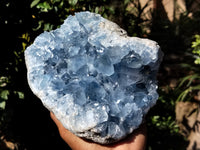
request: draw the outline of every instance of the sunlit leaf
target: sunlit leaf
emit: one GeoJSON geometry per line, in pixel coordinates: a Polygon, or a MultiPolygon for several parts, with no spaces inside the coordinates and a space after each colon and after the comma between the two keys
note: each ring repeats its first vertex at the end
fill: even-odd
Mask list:
{"type": "Polygon", "coordinates": [[[45,1],[46,2],[40,3],[38,4],[37,7],[39,9],[43,12],[47,12],[52,9],[52,8],[49,3],[45,1]]]}
{"type": "Polygon", "coordinates": [[[8,78],[6,77],[0,77],[0,87],[5,87],[6,86],[8,82],[8,78]]]}
{"type": "Polygon", "coordinates": [[[6,103],[7,102],[3,101],[1,102],[0,103],[0,107],[1,109],[5,109],[6,103]]]}
{"type": "Polygon", "coordinates": [[[69,4],[73,6],[77,4],[78,0],[69,0],[69,4]]]}
{"type": "Polygon", "coordinates": [[[95,13],[99,13],[99,8],[97,6],[95,9],[95,13]]]}
{"type": "Polygon", "coordinates": [[[200,58],[198,58],[193,62],[196,64],[200,64],[200,58]]]}
{"type": "Polygon", "coordinates": [[[14,91],[14,93],[18,95],[19,99],[24,99],[24,93],[19,91],[14,91]]]}
{"type": "Polygon", "coordinates": [[[7,100],[8,99],[9,91],[7,90],[3,90],[2,92],[1,90],[0,96],[2,99],[7,100]]]}
{"type": "Polygon", "coordinates": [[[194,81],[196,79],[200,79],[200,76],[197,74],[193,74],[195,75],[190,75],[183,78],[182,78],[180,83],[178,87],[179,89],[182,85],[183,87],[183,84],[187,82],[187,85],[186,85],[188,88],[191,84],[193,80],[194,81]]]}
{"type": "Polygon", "coordinates": [[[33,31],[36,31],[40,29],[41,28],[44,21],[42,20],[38,22],[38,26],[35,28],[33,28],[33,31]]]}
{"type": "Polygon", "coordinates": [[[49,23],[45,23],[47,24],[44,24],[44,31],[49,31],[53,29],[53,25],[49,23]]]}
{"type": "Polygon", "coordinates": [[[130,1],[131,0],[124,0],[124,5],[127,5],[130,1]]]}
{"type": "Polygon", "coordinates": [[[37,5],[40,1],[41,0],[35,0],[31,3],[30,7],[32,8],[37,5]]]}

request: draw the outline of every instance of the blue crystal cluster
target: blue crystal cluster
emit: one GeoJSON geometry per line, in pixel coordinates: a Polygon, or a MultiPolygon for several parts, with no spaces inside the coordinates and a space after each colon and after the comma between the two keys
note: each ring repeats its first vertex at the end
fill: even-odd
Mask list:
{"type": "Polygon", "coordinates": [[[162,57],[162,53],[157,43],[147,39],[142,39],[134,37],[128,37],[125,31],[114,23],[105,19],[98,14],[87,12],[80,12],[68,17],[60,28],[50,32],[45,32],[38,36],[32,45],[28,47],[25,53],[25,57],[28,73],[28,81],[33,93],[39,97],[45,106],[56,115],[65,128],[69,130],[78,136],[89,139],[102,144],[106,144],[118,141],[122,139],[139,127],[148,111],[156,102],[158,98],[156,76],[162,57]]]}

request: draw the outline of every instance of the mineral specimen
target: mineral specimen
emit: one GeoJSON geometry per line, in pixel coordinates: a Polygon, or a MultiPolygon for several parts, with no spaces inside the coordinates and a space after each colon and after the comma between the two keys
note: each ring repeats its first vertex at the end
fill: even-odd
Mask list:
{"type": "Polygon", "coordinates": [[[157,43],[147,39],[142,39],[134,37],[128,37],[125,31],[114,23],[105,19],[98,14],[87,12],[80,12],[68,17],[60,28],[50,32],[45,32],[38,36],[32,45],[28,47],[25,53],[25,57],[28,73],[28,82],[34,94],[38,96],[46,107],[55,114],[58,119],[60,120],[64,127],[80,137],[86,138],[102,144],[106,144],[118,141],[122,139],[139,127],[148,111],[156,102],[158,98],[156,76],[162,57],[162,53],[157,43]]]}

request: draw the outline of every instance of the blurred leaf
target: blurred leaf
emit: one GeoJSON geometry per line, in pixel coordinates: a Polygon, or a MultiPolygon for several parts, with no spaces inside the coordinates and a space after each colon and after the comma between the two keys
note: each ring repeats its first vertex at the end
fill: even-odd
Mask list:
{"type": "Polygon", "coordinates": [[[182,86],[184,86],[182,85],[188,81],[187,85],[185,86],[189,87],[191,85],[192,81],[194,81],[196,79],[200,79],[200,76],[197,74],[193,74],[195,75],[190,75],[183,78],[182,78],[180,83],[178,87],[179,88],[182,86]]]}
{"type": "Polygon", "coordinates": [[[25,50],[28,45],[28,44],[30,41],[30,37],[28,33],[23,33],[25,34],[22,34],[21,38],[23,41],[22,40],[22,44],[23,52],[25,50]]]}
{"type": "Polygon", "coordinates": [[[73,6],[77,4],[78,0],[69,0],[69,4],[73,6]]]}
{"type": "Polygon", "coordinates": [[[191,87],[185,90],[178,96],[177,101],[183,101],[185,99],[189,92],[191,92],[191,87]]]}
{"type": "Polygon", "coordinates": [[[200,58],[195,58],[197,59],[193,62],[196,64],[200,64],[200,58]]]}
{"type": "Polygon", "coordinates": [[[51,1],[53,4],[57,2],[60,2],[62,0],[51,0],[51,1]]]}
{"type": "Polygon", "coordinates": [[[5,87],[6,86],[8,82],[8,78],[6,77],[0,77],[0,87],[5,87]]]}
{"type": "Polygon", "coordinates": [[[45,23],[47,24],[44,24],[44,31],[51,31],[53,29],[53,25],[49,23],[45,23]]]}
{"type": "Polygon", "coordinates": [[[193,85],[192,90],[200,90],[200,85],[196,85],[198,86],[194,86],[193,85]]]}
{"type": "Polygon", "coordinates": [[[99,8],[97,6],[95,9],[95,13],[99,13],[99,8]]]}
{"type": "Polygon", "coordinates": [[[43,26],[41,25],[45,22],[42,20],[38,22],[38,26],[35,28],[33,28],[33,31],[36,31],[38,30],[43,26]]]}
{"type": "Polygon", "coordinates": [[[194,67],[194,64],[182,63],[178,65],[180,65],[180,67],[185,68],[190,70],[199,71],[199,67],[198,69],[195,65],[194,67]]]}
{"type": "Polygon", "coordinates": [[[130,1],[131,0],[124,0],[124,5],[127,5],[130,1]]]}
{"type": "Polygon", "coordinates": [[[192,42],[192,46],[191,46],[193,49],[192,53],[196,55],[194,57],[196,58],[194,62],[196,64],[200,64],[200,35],[195,35],[195,41],[192,42]]]}
{"type": "Polygon", "coordinates": [[[9,91],[7,90],[3,90],[2,92],[1,90],[0,96],[3,100],[7,100],[8,99],[9,91]]]}
{"type": "Polygon", "coordinates": [[[52,8],[49,3],[45,1],[46,2],[40,3],[37,5],[37,8],[41,10],[41,12],[47,12],[52,9],[52,8]]]}
{"type": "Polygon", "coordinates": [[[19,91],[14,91],[14,93],[18,95],[19,99],[24,99],[24,93],[19,91]]]}
{"type": "Polygon", "coordinates": [[[37,5],[40,1],[41,0],[35,0],[31,3],[30,7],[32,8],[37,5]]]}
{"type": "Polygon", "coordinates": [[[7,102],[3,101],[1,102],[0,103],[0,107],[1,109],[5,109],[6,103],[7,102]]]}
{"type": "MultiPolygon", "coordinates": [[[[195,85],[197,86],[191,86],[182,92],[177,99],[177,101],[184,101],[190,92],[191,93],[193,91],[197,91],[195,90],[199,91],[200,89],[200,85],[195,85]]],[[[190,99],[193,97],[191,96],[188,98],[190,99]]]]}

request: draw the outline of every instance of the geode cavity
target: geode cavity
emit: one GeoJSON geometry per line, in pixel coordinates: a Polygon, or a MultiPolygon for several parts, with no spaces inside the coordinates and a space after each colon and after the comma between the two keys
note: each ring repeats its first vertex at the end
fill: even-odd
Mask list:
{"type": "Polygon", "coordinates": [[[88,12],[80,12],[68,17],[60,28],[50,32],[45,32],[38,36],[32,45],[28,47],[25,53],[25,57],[28,73],[28,81],[33,93],[39,97],[45,106],[56,115],[65,128],[69,130],[78,136],[95,141],[102,144],[106,144],[118,141],[128,135],[142,123],[144,117],[148,111],[156,102],[158,98],[156,76],[162,57],[162,53],[157,43],[147,39],[142,39],[134,37],[128,37],[125,31],[116,24],[101,17],[100,15],[88,12]]]}

